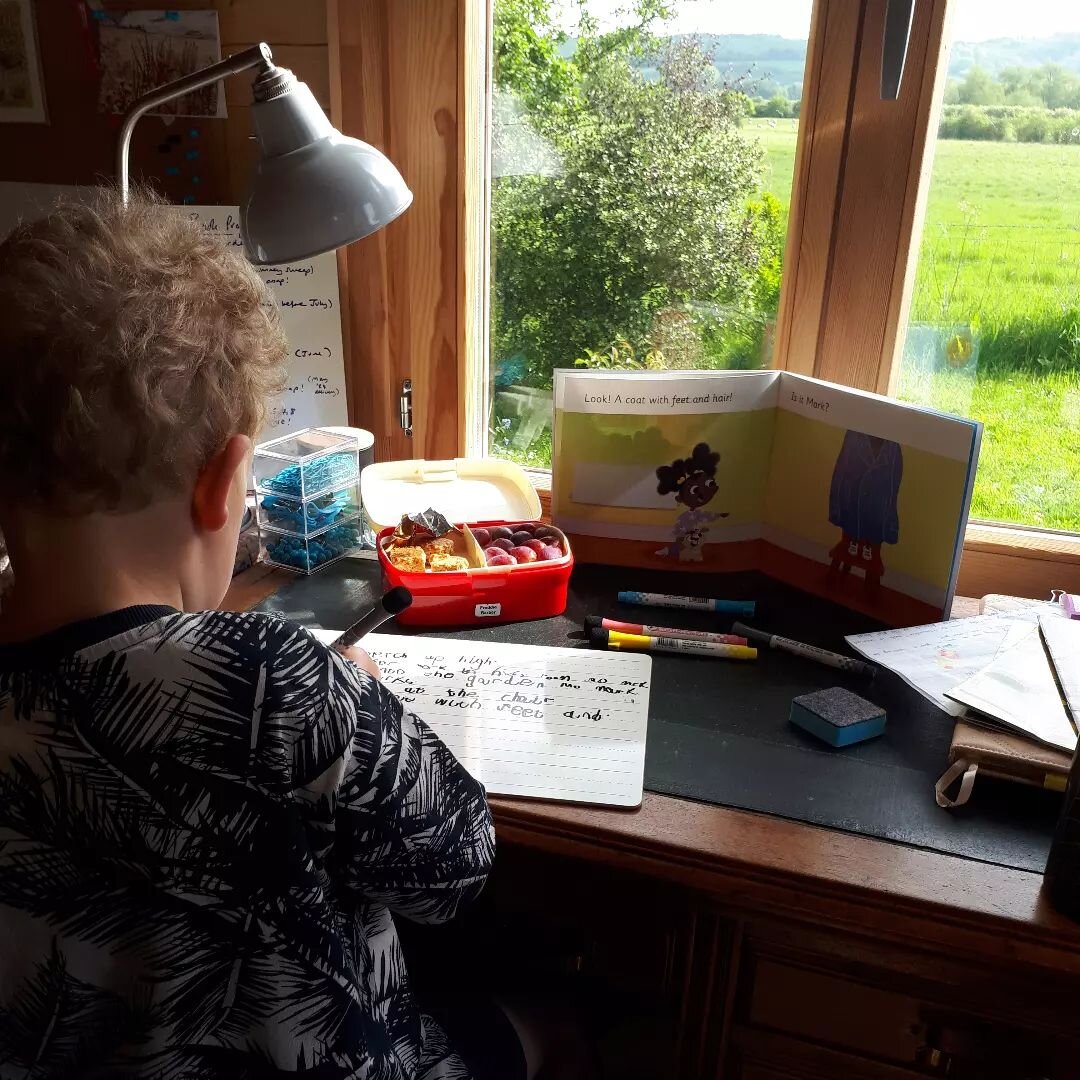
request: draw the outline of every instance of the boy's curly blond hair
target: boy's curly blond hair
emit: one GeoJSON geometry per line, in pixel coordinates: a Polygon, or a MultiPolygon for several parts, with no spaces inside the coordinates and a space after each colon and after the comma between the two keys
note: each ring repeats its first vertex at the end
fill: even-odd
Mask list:
{"type": "Polygon", "coordinates": [[[139,509],[158,499],[187,491],[202,467],[233,433],[254,436],[262,424],[266,400],[283,386],[286,344],[275,305],[254,269],[182,211],[144,193],[134,194],[125,207],[115,191],[104,189],[88,201],[63,201],[47,218],[17,227],[0,245],[0,503],[63,515],[139,509]]]}

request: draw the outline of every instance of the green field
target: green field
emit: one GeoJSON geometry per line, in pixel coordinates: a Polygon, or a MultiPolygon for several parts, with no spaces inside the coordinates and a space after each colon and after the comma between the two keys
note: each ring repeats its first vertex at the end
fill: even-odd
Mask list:
{"type": "MultiPolygon", "coordinates": [[[[938,143],[912,307],[913,330],[909,336],[900,391],[905,398],[975,417],[986,425],[972,516],[1080,531],[1080,146],[944,140],[938,143]],[[947,341],[962,342],[951,357],[961,368],[949,367],[947,341]]],[[[751,120],[745,130],[762,141],[768,153],[765,186],[786,204],[790,197],[797,129],[795,120],[751,120]]]]}

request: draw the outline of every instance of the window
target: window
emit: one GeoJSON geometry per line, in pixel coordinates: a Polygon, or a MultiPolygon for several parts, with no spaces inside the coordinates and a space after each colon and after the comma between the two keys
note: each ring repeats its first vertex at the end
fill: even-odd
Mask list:
{"type": "MultiPolygon", "coordinates": [[[[578,0],[369,0],[353,5],[330,0],[332,89],[342,130],[380,146],[401,166],[415,194],[414,206],[396,226],[346,250],[351,420],[375,431],[378,458],[500,453],[543,467],[548,446],[545,365],[606,362],[626,360],[673,363],[766,364],[970,413],[989,421],[976,513],[1044,528],[1080,528],[1068,514],[1069,478],[1076,473],[1076,391],[1065,361],[1073,331],[1069,318],[1058,323],[1056,361],[1023,366],[1011,413],[989,414],[992,311],[967,284],[989,281],[990,240],[1007,235],[1031,296],[1073,302],[1068,293],[1073,179],[1070,142],[1022,143],[1019,119],[1000,130],[1017,143],[943,138],[931,178],[939,115],[947,125],[971,114],[950,81],[944,16],[956,12],[955,39],[976,42],[956,81],[974,64],[1000,71],[978,31],[1015,16],[1012,0],[916,0],[899,100],[880,98],[886,4],[878,0],[762,0],[750,6],[712,0],[585,0],[586,27],[578,0]],[[728,199],[726,223],[768,194],[790,197],[769,305],[746,282],[747,263],[713,281],[701,274],[632,279],[635,204],[617,197],[625,176],[660,204],[668,194],[629,150],[645,138],[638,124],[604,156],[604,221],[620,225],[613,263],[597,242],[561,250],[555,243],[567,217],[597,206],[598,189],[570,184],[583,174],[559,140],[583,111],[578,50],[584,38],[598,54],[609,94],[660,96],[657,41],[688,31],[708,50],[730,34],[776,33],[776,52],[714,54],[712,68],[690,85],[690,94],[755,93],[771,74],[789,102],[800,79],[790,66],[792,43],[807,41],[797,121],[748,115],[727,124],[725,136],[765,145],[744,200],[728,199]],[[971,197],[944,215],[938,186],[951,159],[956,178],[940,182],[986,192],[990,180],[964,149],[1013,153],[1027,168],[1029,148],[1061,166],[1028,176],[1043,198],[990,207],[971,197]],[[1070,454],[1066,468],[1043,469],[1043,484],[1014,483],[1004,496],[985,485],[1011,438],[1015,476],[1028,476],[1020,459],[1070,454]],[[546,231],[513,233],[499,206],[515,199],[523,221],[541,219],[546,231]],[[1040,419],[1023,452],[1024,420],[1037,405],[1040,419]],[[405,384],[412,384],[410,433],[401,422],[405,384]],[[545,304],[525,304],[515,282],[540,291],[545,304]],[[672,19],[626,20],[663,6],[672,19]],[[523,349],[562,334],[566,347],[523,349]],[[589,292],[604,264],[612,268],[599,293],[589,292]],[[567,340],[565,326],[575,322],[592,330],[567,340]],[[547,76],[529,84],[530,65],[547,76]],[[1054,205],[1056,219],[1034,217],[1054,205]]],[[[969,527],[959,589],[969,596],[1000,590],[1043,596],[1051,586],[1080,591],[1080,534],[977,524],[969,527]]],[[[1023,8],[1026,26],[1075,31],[1068,4],[1031,0],[1023,8]]],[[[687,271],[682,234],[669,225],[652,234],[651,256],[687,271]]],[[[1035,109],[1034,98],[1069,87],[1053,70],[1052,88],[1011,84],[1012,109],[1035,109]]],[[[570,147],[581,159],[606,130],[596,120],[580,130],[594,142],[570,147]]],[[[1059,36],[1056,63],[1066,67],[1069,40],[1059,36]]],[[[660,133],[674,142],[684,129],[673,123],[660,133]]]]}
{"type": "Polygon", "coordinates": [[[552,371],[557,367],[750,368],[772,363],[812,0],[764,0],[752,6],[688,0],[494,0],[490,113],[490,263],[487,451],[538,468],[550,468],[552,371]]]}
{"type": "Polygon", "coordinates": [[[927,203],[896,392],[900,397],[981,419],[986,425],[971,516],[1049,529],[1080,531],[1080,200],[1080,9],[1052,0],[1029,0],[1023,5],[975,0],[952,0],[951,45],[927,203]]]}

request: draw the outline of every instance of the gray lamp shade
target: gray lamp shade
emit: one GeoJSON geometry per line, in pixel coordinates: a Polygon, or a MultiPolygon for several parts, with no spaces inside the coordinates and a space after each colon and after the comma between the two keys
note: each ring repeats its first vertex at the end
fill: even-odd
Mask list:
{"type": "Polygon", "coordinates": [[[373,233],[401,215],[412,202],[412,194],[394,165],[374,146],[342,135],[331,125],[308,87],[285,69],[276,68],[256,83],[253,124],[260,151],[248,196],[241,207],[241,232],[247,257],[257,265],[291,262],[335,249],[373,233]]]}

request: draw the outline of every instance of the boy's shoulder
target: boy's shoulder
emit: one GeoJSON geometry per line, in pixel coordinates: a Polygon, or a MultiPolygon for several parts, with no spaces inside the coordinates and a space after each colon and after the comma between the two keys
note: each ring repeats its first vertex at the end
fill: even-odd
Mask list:
{"type": "Polygon", "coordinates": [[[84,652],[142,650],[151,649],[159,653],[188,652],[206,656],[231,657],[237,662],[251,656],[263,663],[270,657],[292,653],[310,653],[326,659],[332,651],[304,627],[272,613],[207,610],[188,613],[172,612],[100,642],[84,652]]]}

